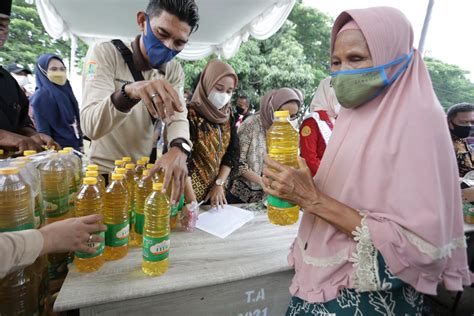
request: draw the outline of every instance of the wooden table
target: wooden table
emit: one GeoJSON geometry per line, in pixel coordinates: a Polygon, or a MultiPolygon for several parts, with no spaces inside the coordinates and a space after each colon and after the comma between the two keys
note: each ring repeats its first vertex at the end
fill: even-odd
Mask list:
{"type": "Polygon", "coordinates": [[[54,305],[54,311],[63,311],[79,309],[81,315],[220,315],[251,316],[284,315],[290,299],[288,288],[294,271],[286,264],[290,246],[297,234],[298,224],[282,227],[273,225],[268,222],[266,215],[258,215],[251,221],[225,239],[220,239],[199,230],[191,233],[177,231],[171,233],[170,267],[167,273],[159,277],[147,277],[141,270],[141,249],[131,249],[127,257],[117,261],[108,262],[97,272],[85,274],[77,272],[76,267],[71,268],[54,305]]]}

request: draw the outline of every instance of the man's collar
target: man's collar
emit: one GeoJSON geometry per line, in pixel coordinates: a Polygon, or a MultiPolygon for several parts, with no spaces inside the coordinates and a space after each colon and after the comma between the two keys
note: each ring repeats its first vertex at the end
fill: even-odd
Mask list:
{"type": "MultiPolygon", "coordinates": [[[[149,63],[147,61],[141,52],[140,47],[140,43],[141,35],[138,35],[131,44],[133,61],[138,71],[148,71],[153,69],[149,63]]],[[[166,66],[166,64],[164,64],[159,67],[158,71],[159,71],[163,74],[165,74],[166,66]]]]}

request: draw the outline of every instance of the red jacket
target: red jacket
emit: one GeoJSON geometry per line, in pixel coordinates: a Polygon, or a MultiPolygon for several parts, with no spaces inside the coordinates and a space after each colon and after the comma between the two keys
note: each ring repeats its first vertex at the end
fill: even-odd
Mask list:
{"type": "MultiPolygon", "coordinates": [[[[326,147],[326,143],[319,129],[318,125],[316,121],[313,117],[309,116],[303,122],[300,128],[300,141],[301,155],[305,160],[307,164],[311,171],[313,177],[314,177],[318,169],[326,147]]],[[[331,130],[333,129],[333,125],[330,120],[328,115],[327,115],[326,111],[317,111],[322,121],[326,122],[331,130]]]]}

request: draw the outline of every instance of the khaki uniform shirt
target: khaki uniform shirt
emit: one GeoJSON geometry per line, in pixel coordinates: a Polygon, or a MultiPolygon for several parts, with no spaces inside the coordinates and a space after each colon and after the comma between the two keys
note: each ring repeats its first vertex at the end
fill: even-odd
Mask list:
{"type": "Polygon", "coordinates": [[[39,230],[25,230],[16,232],[0,233],[0,280],[6,275],[11,272],[27,266],[33,264],[39,255],[43,248],[43,236],[39,230]]]}
{"type": "MultiPolygon", "coordinates": [[[[80,109],[82,130],[92,141],[90,152],[91,161],[98,165],[102,173],[113,170],[115,160],[120,159],[125,156],[131,156],[134,162],[143,156],[149,156],[152,150],[154,140],[153,133],[154,129],[151,118],[145,104],[141,101],[137,104],[127,113],[117,110],[111,100],[111,95],[127,82],[135,82],[132,75],[122,56],[111,42],[102,42],[91,47],[87,54],[84,66],[83,81],[83,95],[82,104],[80,109]]],[[[166,64],[165,75],[155,69],[141,72],[146,80],[157,79],[165,79],[173,86],[179,95],[184,108],[185,103],[183,94],[184,88],[184,73],[180,65],[175,59],[166,64]]],[[[176,111],[174,120],[167,125],[167,139],[168,143],[177,138],[183,138],[189,142],[189,124],[187,120],[187,110],[180,113],[176,111]]]]}

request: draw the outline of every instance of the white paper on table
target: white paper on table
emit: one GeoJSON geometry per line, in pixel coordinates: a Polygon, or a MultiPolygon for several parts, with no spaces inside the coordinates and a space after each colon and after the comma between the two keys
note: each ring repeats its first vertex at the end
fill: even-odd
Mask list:
{"type": "Polygon", "coordinates": [[[229,205],[224,205],[224,207],[218,209],[214,208],[206,212],[200,214],[197,221],[196,227],[201,230],[218,237],[224,239],[232,233],[254,218],[254,214],[252,212],[236,207],[229,205]]]}

